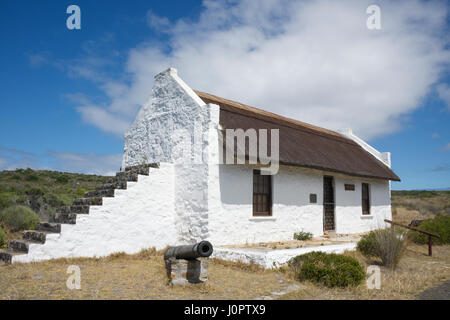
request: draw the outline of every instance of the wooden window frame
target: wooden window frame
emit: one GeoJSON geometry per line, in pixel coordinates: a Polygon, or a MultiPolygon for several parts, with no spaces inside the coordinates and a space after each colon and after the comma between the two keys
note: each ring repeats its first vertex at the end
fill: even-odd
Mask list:
{"type": "Polygon", "coordinates": [[[361,203],[362,211],[362,215],[370,215],[371,213],[371,203],[370,188],[370,184],[368,183],[362,183],[361,186],[361,193],[362,205],[361,203]],[[367,187],[367,211],[364,210],[364,200],[365,202],[364,193],[364,185],[368,186],[367,187]]]}
{"type": "MultiPolygon", "coordinates": [[[[272,175],[261,175],[260,170],[254,169],[252,179],[253,179],[252,208],[252,212],[253,216],[272,216],[272,195],[273,197],[272,191],[273,189],[272,182],[273,184],[272,175]],[[264,203],[258,203],[258,201],[255,201],[255,197],[259,196],[266,197],[266,203],[268,207],[268,210],[261,211],[257,211],[258,206],[264,207],[264,203]],[[255,181],[255,176],[258,176],[264,177],[262,180],[262,185],[258,185],[259,180],[255,181]],[[262,188],[263,192],[256,192],[262,188]]],[[[264,201],[262,197],[260,201],[264,201]]]]}

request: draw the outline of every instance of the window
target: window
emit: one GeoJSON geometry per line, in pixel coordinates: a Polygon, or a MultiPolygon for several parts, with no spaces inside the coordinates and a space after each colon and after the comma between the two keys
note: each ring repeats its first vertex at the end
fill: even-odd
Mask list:
{"type": "Polygon", "coordinates": [[[310,203],[317,203],[317,194],[310,194],[310,203]]]}
{"type": "Polygon", "coordinates": [[[362,183],[362,214],[365,215],[370,215],[370,205],[369,188],[369,184],[365,183],[362,183]]]}
{"type": "Polygon", "coordinates": [[[253,216],[272,216],[272,175],[261,175],[260,170],[253,170],[253,216]]]}

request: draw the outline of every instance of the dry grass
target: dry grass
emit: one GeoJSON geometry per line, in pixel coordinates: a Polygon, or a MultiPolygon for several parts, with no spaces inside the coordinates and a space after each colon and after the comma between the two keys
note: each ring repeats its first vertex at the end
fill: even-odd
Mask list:
{"type": "MultiPolygon", "coordinates": [[[[287,267],[272,271],[264,270],[260,266],[211,259],[209,265],[209,279],[206,284],[192,285],[184,287],[173,287],[168,285],[161,251],[149,249],[134,255],[119,253],[103,258],[60,259],[46,262],[0,266],[0,299],[248,299],[270,295],[275,292],[283,292],[288,287],[299,283],[294,280],[292,272],[287,267]],[[81,290],[68,290],[65,284],[69,276],[66,272],[69,265],[78,265],[81,270],[81,290]]],[[[427,257],[427,246],[409,243],[404,255],[394,272],[381,266],[382,281],[380,290],[368,290],[365,284],[352,288],[329,288],[308,282],[302,282],[299,289],[278,298],[285,299],[414,299],[419,292],[437,285],[450,278],[450,245],[433,247],[433,257],[427,257]]],[[[436,213],[448,212],[448,199],[439,193],[439,200],[430,197],[422,199],[397,197],[393,199],[393,206],[395,210],[394,221],[407,224],[412,220],[432,217],[436,213]]],[[[260,248],[270,249],[274,246],[278,249],[307,245],[302,241],[293,240],[280,243],[266,244],[260,248]]],[[[379,262],[366,259],[358,252],[349,252],[345,254],[355,258],[365,267],[379,262]]],[[[318,240],[325,244],[328,238],[318,240]]]]}
{"type": "MultiPolygon", "coordinates": [[[[119,253],[103,258],[60,259],[38,263],[18,264],[0,267],[0,299],[251,299],[280,291],[293,284],[299,284],[301,289],[281,296],[280,299],[414,299],[419,292],[439,284],[443,281],[450,279],[450,246],[434,246],[434,257],[427,257],[427,247],[413,244],[409,244],[405,254],[394,272],[381,266],[382,281],[380,290],[369,290],[364,283],[358,287],[342,289],[338,288],[329,288],[308,282],[299,283],[294,280],[293,275],[287,267],[276,270],[265,270],[256,265],[210,259],[209,266],[209,278],[206,284],[191,285],[184,287],[168,286],[163,262],[162,251],[146,250],[134,255],[119,253]],[[68,265],[78,265],[81,270],[81,290],[68,290],[65,284],[69,276],[66,272],[68,265]]],[[[355,258],[364,266],[379,264],[379,261],[366,259],[360,253],[353,251],[345,254],[355,258]]]]}
{"type": "MultiPolygon", "coordinates": [[[[396,270],[392,271],[386,267],[381,267],[381,287],[379,290],[375,289],[369,290],[364,283],[357,287],[341,289],[342,288],[329,288],[309,282],[301,282],[307,288],[284,295],[279,299],[377,299],[415,299],[417,294],[422,291],[431,287],[438,285],[444,281],[450,279],[450,246],[438,246],[434,247],[433,257],[426,256],[428,247],[411,244],[407,248],[403,258],[398,265],[396,270]]],[[[366,267],[372,264],[379,264],[379,261],[370,260],[365,258],[358,252],[346,252],[346,254],[355,258],[364,266],[366,267]]],[[[285,270],[287,278],[293,277],[292,273],[288,270],[285,270]]]]}
{"type": "Polygon", "coordinates": [[[103,258],[60,259],[44,262],[25,264],[16,264],[0,267],[0,299],[250,299],[282,289],[294,281],[282,280],[277,272],[264,270],[254,265],[248,265],[211,259],[209,263],[209,278],[207,283],[183,287],[171,286],[167,285],[167,279],[162,254],[153,250],[147,250],[135,255],[116,254],[103,258]],[[81,270],[81,290],[69,290],[66,286],[66,282],[69,276],[66,272],[69,265],[78,265],[81,270]]]}

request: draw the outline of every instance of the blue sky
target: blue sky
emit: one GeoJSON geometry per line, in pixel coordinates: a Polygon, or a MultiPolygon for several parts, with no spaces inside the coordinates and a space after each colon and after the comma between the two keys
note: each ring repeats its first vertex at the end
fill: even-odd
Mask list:
{"type": "Polygon", "coordinates": [[[448,6],[444,1],[425,3],[418,1],[394,3],[380,1],[382,30],[377,33],[367,30],[365,9],[370,2],[358,1],[340,4],[324,1],[312,1],[308,4],[288,2],[281,6],[272,1],[235,3],[190,1],[15,1],[3,0],[0,5],[1,68],[0,79],[0,170],[27,167],[91,173],[111,174],[119,169],[123,145],[123,133],[134,118],[139,108],[151,92],[152,76],[170,66],[177,68],[180,76],[193,87],[298,119],[334,129],[350,127],[380,151],[392,151],[393,170],[402,178],[402,182],[393,184],[393,189],[450,188],[450,98],[448,6]],[[66,7],[76,3],[81,9],[81,30],[67,30],[66,25],[66,7]]]}

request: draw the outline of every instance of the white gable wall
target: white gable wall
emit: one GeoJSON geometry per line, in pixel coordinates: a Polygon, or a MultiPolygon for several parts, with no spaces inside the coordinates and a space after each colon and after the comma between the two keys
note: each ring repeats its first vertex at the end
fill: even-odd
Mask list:
{"type": "Polygon", "coordinates": [[[210,138],[209,133],[210,127],[217,128],[219,119],[219,106],[207,105],[179,78],[175,69],[171,68],[155,76],[152,96],[139,113],[135,121],[125,136],[124,154],[122,167],[138,164],[143,161],[148,163],[159,162],[169,162],[174,164],[175,184],[175,227],[177,231],[177,242],[192,243],[204,239],[208,236],[208,170],[210,138]]]}

